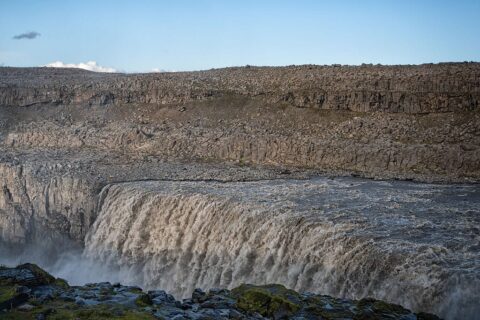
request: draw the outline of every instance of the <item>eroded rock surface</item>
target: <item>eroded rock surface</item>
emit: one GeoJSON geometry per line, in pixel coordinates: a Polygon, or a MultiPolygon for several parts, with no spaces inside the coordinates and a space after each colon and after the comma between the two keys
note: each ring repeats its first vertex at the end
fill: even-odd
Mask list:
{"type": "Polygon", "coordinates": [[[163,104],[182,103],[201,100],[209,100],[234,94],[249,98],[258,97],[267,102],[279,103],[283,102],[298,107],[366,112],[376,111],[418,113],[463,111],[478,109],[480,100],[479,63],[453,64],[430,64],[418,66],[297,66],[278,68],[259,67],[231,68],[197,72],[163,73],[135,75],[93,73],[80,70],[2,68],[0,105],[9,106],[26,106],[48,103],[68,104],[79,103],[98,105],[132,103],[163,104]]]}
{"type": "Polygon", "coordinates": [[[277,68],[232,68],[190,73],[167,73],[139,75],[101,74],[77,70],[40,68],[0,68],[0,149],[20,150],[31,149],[106,152],[129,155],[138,162],[151,158],[181,161],[233,162],[243,165],[262,165],[331,171],[345,171],[370,177],[449,181],[479,180],[480,174],[480,110],[478,106],[480,70],[479,63],[407,66],[320,67],[312,66],[277,68]]]}

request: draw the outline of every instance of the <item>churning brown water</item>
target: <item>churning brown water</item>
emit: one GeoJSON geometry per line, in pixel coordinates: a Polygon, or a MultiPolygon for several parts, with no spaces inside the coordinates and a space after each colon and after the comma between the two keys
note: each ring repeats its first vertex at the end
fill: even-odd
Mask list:
{"type": "Polygon", "coordinates": [[[480,191],[479,185],[439,185],[394,181],[387,182],[348,178],[317,178],[310,180],[279,180],[232,183],[208,182],[131,182],[104,187],[100,199],[98,217],[86,238],[84,253],[68,267],[69,258],[51,265],[50,270],[75,282],[109,280],[141,285],[146,288],[161,288],[180,296],[189,295],[194,288],[233,287],[243,283],[280,283],[299,291],[309,291],[351,298],[373,297],[401,304],[411,309],[434,312],[448,319],[474,318],[480,311],[480,191]]]}

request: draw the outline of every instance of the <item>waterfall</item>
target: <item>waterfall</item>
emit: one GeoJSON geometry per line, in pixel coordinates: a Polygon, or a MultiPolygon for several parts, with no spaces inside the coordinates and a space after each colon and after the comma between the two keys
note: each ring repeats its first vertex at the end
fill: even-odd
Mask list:
{"type": "MultiPolygon", "coordinates": [[[[122,270],[123,282],[135,283],[147,288],[162,288],[180,297],[188,296],[195,288],[234,287],[242,283],[280,283],[298,291],[309,291],[356,299],[369,296],[404,305],[415,310],[427,310],[452,319],[460,313],[464,316],[479,313],[480,287],[478,256],[475,246],[479,243],[478,230],[468,224],[479,217],[474,203],[462,213],[452,211],[458,203],[451,199],[445,204],[440,201],[447,188],[417,185],[406,189],[403,184],[395,185],[379,182],[352,182],[347,179],[334,181],[323,179],[318,181],[221,183],[211,182],[132,182],[107,186],[102,192],[102,202],[97,219],[86,237],[84,257],[122,270]],[[454,236],[451,231],[462,229],[462,233],[454,236]]],[[[472,194],[478,199],[478,188],[465,189],[472,194]]]]}

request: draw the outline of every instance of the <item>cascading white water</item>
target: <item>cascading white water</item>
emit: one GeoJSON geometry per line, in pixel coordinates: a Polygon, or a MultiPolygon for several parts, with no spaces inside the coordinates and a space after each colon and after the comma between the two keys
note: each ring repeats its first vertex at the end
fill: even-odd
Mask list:
{"type": "Polygon", "coordinates": [[[98,218],[86,238],[84,257],[122,270],[123,282],[135,283],[147,288],[161,288],[180,296],[187,296],[194,288],[233,287],[242,283],[280,283],[299,291],[310,291],[353,298],[371,296],[400,304],[413,309],[433,312],[450,319],[468,318],[480,313],[480,260],[479,209],[480,191],[477,186],[441,186],[400,182],[391,183],[342,178],[334,180],[322,178],[309,181],[270,181],[235,183],[197,182],[133,182],[107,186],[102,192],[98,218]]]}

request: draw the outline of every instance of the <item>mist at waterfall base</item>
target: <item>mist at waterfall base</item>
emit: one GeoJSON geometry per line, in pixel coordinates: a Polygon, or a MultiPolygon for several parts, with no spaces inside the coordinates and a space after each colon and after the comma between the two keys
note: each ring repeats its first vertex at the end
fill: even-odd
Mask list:
{"type": "Polygon", "coordinates": [[[96,220],[80,248],[66,240],[46,245],[38,244],[19,249],[0,249],[0,263],[14,265],[25,262],[36,263],[54,275],[68,280],[72,285],[106,281],[139,286],[145,289],[163,289],[180,298],[189,296],[194,288],[234,287],[242,283],[281,283],[292,289],[357,299],[369,296],[400,304],[413,310],[433,312],[447,319],[475,318],[480,312],[480,262],[479,247],[480,191],[477,185],[451,186],[341,178],[333,180],[323,178],[307,181],[267,181],[236,183],[192,182],[132,182],[107,186],[102,191],[104,199],[96,220]]]}
{"type": "Polygon", "coordinates": [[[0,264],[12,267],[24,263],[35,263],[56,277],[68,280],[70,285],[83,285],[87,283],[107,282],[116,283],[121,283],[127,285],[137,285],[143,283],[135,272],[134,268],[130,268],[106,264],[87,257],[83,253],[83,249],[66,238],[59,248],[38,244],[31,244],[25,247],[19,247],[13,248],[0,245],[0,264]]]}

